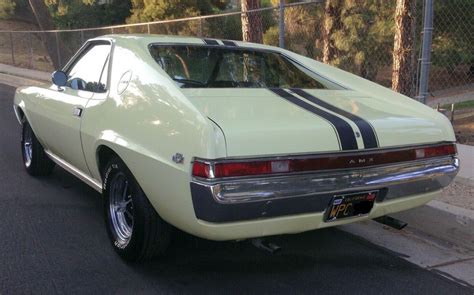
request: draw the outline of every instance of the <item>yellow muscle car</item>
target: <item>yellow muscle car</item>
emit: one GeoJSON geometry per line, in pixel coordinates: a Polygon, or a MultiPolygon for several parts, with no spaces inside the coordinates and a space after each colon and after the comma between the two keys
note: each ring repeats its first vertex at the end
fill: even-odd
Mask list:
{"type": "Polygon", "coordinates": [[[51,85],[19,88],[16,92],[13,108],[22,127],[21,147],[26,171],[32,175],[47,175],[58,164],[103,194],[106,225],[113,247],[127,261],[142,261],[166,251],[173,227],[203,238],[214,240],[236,240],[300,232],[380,217],[395,212],[419,206],[438,196],[440,190],[451,182],[458,170],[454,133],[447,118],[426,106],[362,78],[280,48],[236,41],[186,37],[143,35],[109,35],[87,41],[63,69],[53,73],[51,85]]]}

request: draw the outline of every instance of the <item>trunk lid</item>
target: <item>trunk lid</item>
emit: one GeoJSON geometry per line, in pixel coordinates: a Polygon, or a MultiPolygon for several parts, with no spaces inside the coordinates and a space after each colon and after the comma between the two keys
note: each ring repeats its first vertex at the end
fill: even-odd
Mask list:
{"type": "Polygon", "coordinates": [[[452,140],[453,134],[450,124],[446,124],[447,119],[432,109],[402,96],[395,101],[377,97],[373,97],[351,90],[311,90],[297,91],[279,90],[274,92],[268,89],[231,88],[213,89],[182,89],[184,93],[195,106],[206,116],[220,126],[225,136],[228,156],[254,156],[328,152],[344,150],[358,150],[440,142],[452,140]],[[370,144],[369,136],[374,135],[374,144],[370,144]],[[352,139],[355,145],[348,144],[352,139]],[[307,96],[317,100],[308,100],[307,96]]]}

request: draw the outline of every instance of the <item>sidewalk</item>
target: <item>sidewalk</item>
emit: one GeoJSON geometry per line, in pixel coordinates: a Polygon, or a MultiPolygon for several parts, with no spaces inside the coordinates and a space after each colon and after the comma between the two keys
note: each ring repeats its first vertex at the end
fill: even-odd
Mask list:
{"type": "Polygon", "coordinates": [[[458,176],[460,182],[469,185],[474,186],[474,146],[465,145],[461,144],[457,144],[458,151],[459,157],[461,160],[461,167],[458,176]]]}
{"type": "Polygon", "coordinates": [[[51,81],[51,73],[40,71],[28,69],[20,68],[13,66],[4,64],[0,64],[0,73],[29,79],[43,81],[47,81],[47,82],[51,81]]]}

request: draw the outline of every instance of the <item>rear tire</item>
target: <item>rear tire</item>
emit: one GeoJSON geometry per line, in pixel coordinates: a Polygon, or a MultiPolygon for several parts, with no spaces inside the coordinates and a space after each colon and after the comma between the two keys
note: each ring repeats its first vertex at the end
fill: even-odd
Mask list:
{"type": "Polygon", "coordinates": [[[150,259],[164,253],[170,243],[171,226],[162,219],[155,210],[129,170],[123,162],[118,158],[113,158],[106,166],[103,172],[104,186],[103,194],[104,196],[104,213],[106,226],[109,237],[116,252],[124,259],[131,262],[138,262],[150,259]]]}
{"type": "Polygon", "coordinates": [[[51,174],[55,164],[47,155],[44,151],[42,146],[37,139],[29,123],[26,120],[22,125],[22,136],[21,145],[22,155],[24,166],[26,170],[30,175],[35,176],[45,176],[51,174]]]}

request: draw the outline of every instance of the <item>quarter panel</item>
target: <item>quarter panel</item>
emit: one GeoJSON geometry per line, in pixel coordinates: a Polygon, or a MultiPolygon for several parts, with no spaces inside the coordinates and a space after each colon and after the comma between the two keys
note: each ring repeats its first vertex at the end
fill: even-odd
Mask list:
{"type": "Polygon", "coordinates": [[[110,91],[107,99],[91,99],[84,112],[81,132],[84,152],[92,177],[98,180],[101,178],[98,168],[97,149],[100,145],[106,145],[118,154],[131,171],[155,208],[164,219],[176,226],[182,228],[194,218],[194,213],[189,189],[191,162],[194,156],[207,158],[226,157],[225,144],[222,132],[196,109],[168,78],[163,76],[143,55],[148,54],[141,48],[133,45],[123,46],[117,41],[114,51],[110,91]],[[124,91],[117,91],[122,76],[127,70],[131,72],[130,82],[124,91]],[[177,153],[184,155],[184,163],[174,163],[171,158],[177,153]]]}

